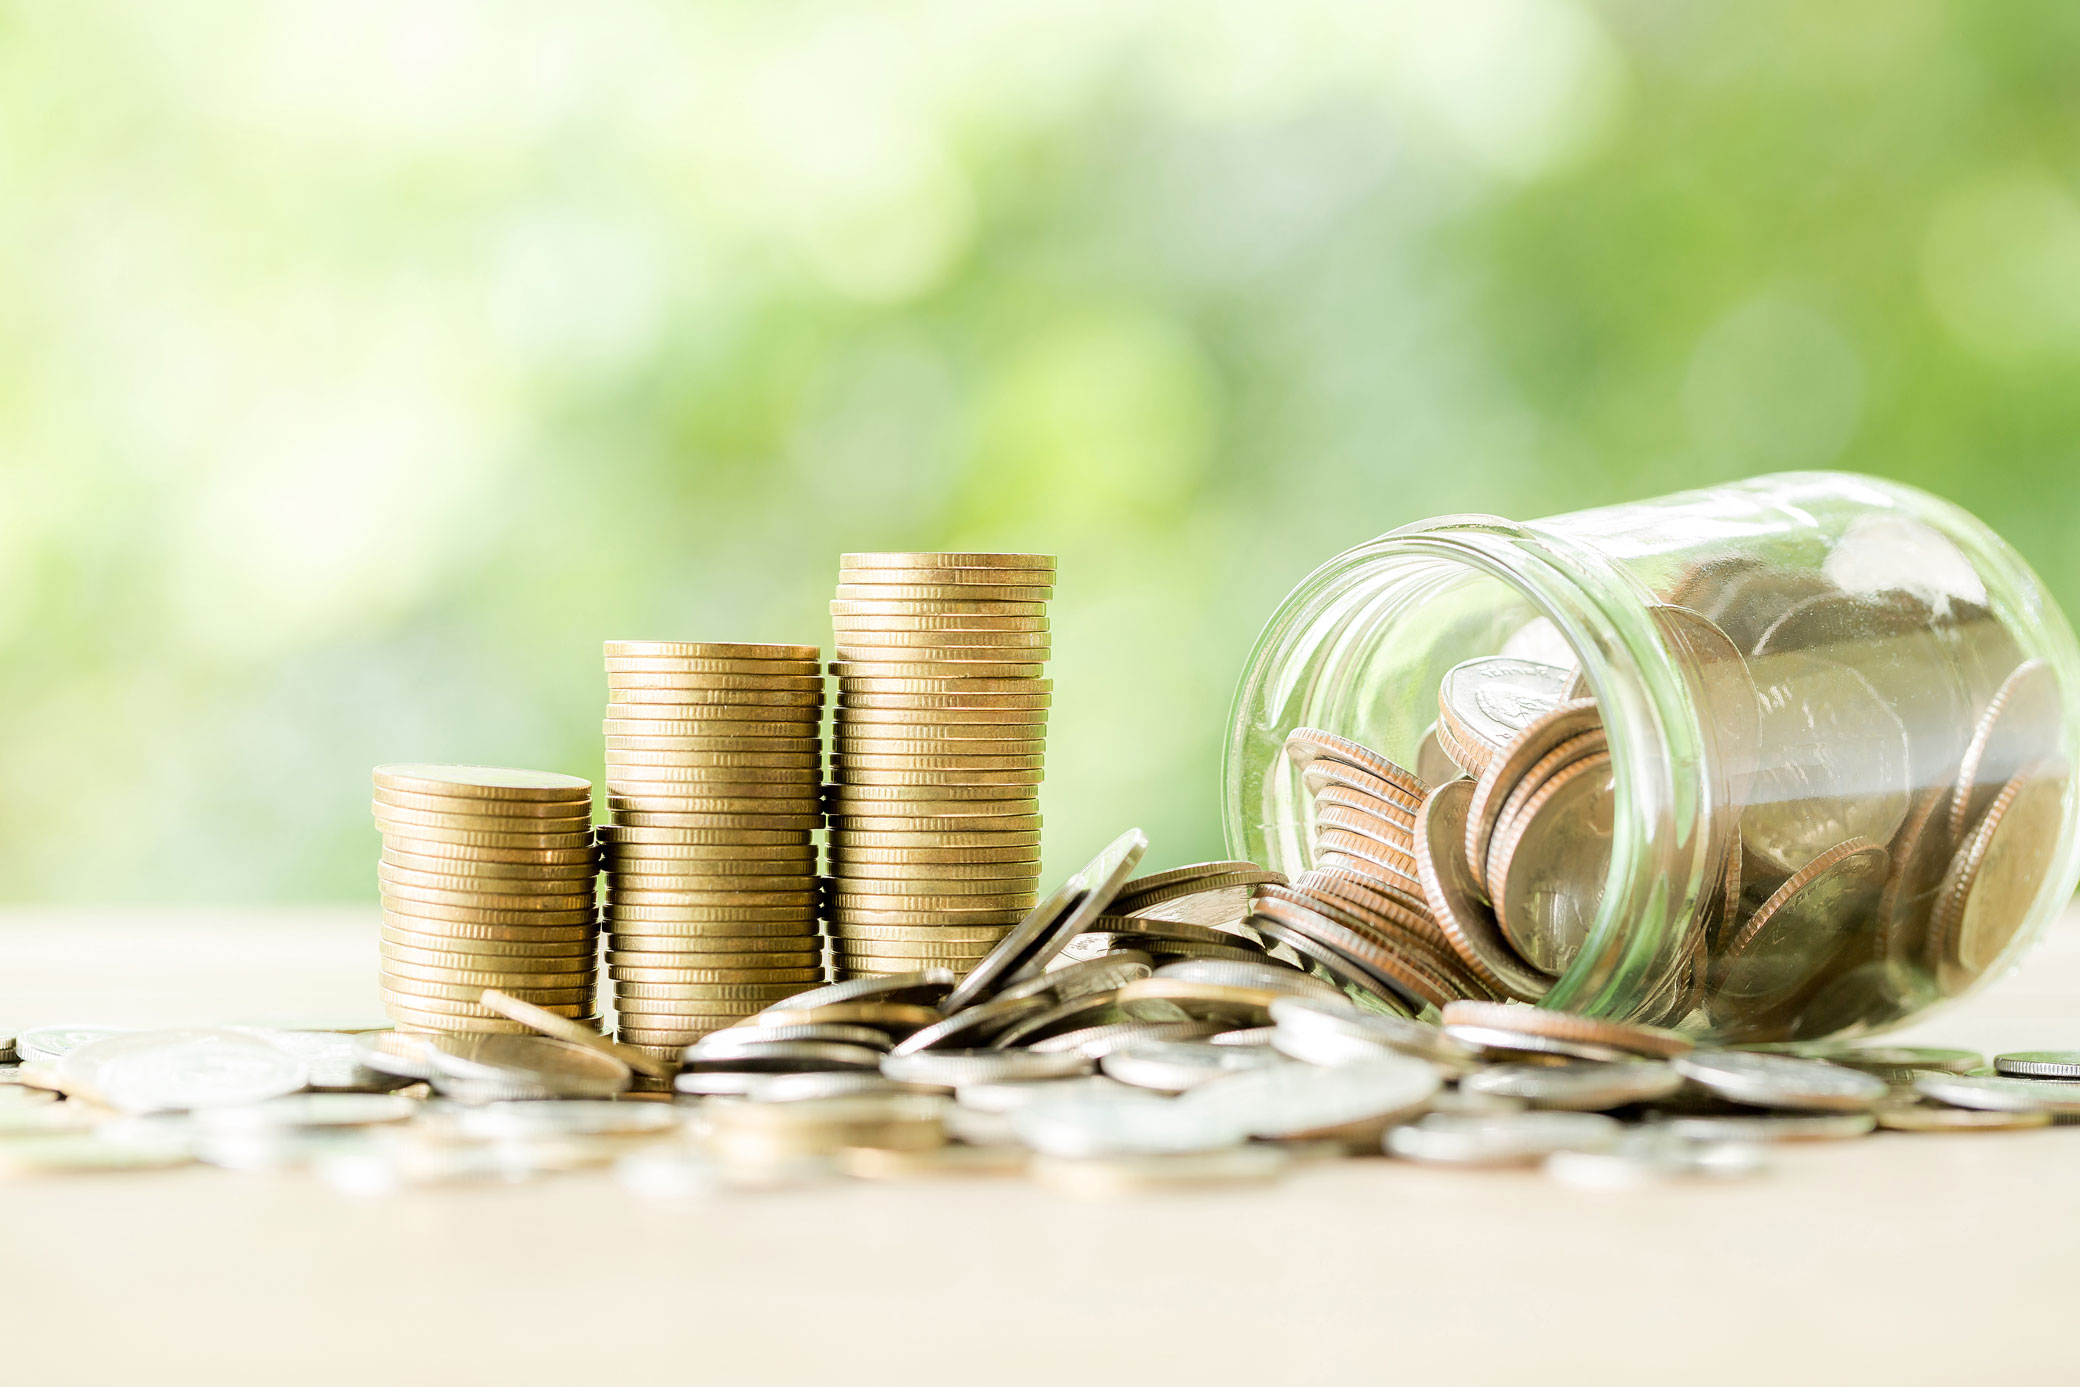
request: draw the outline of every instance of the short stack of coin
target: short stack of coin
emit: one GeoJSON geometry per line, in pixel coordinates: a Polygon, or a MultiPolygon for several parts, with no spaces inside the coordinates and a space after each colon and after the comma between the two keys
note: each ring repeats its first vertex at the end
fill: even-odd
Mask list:
{"type": "Polygon", "coordinates": [[[1050,639],[1045,611],[1054,584],[1054,558],[1030,554],[884,553],[844,555],[833,614],[839,687],[828,811],[831,817],[827,910],[840,975],[902,973],[933,966],[964,970],[980,960],[1037,899],[1040,818],[1038,806],[1051,682],[1042,676],[1050,639]]]}
{"type": "Polygon", "coordinates": [[[597,920],[594,896],[597,859],[591,816],[591,782],[561,774],[455,765],[394,764],[374,770],[374,815],[384,840],[378,872],[382,902],[381,983],[387,1012],[401,1029],[518,1033],[528,1029],[478,1002],[483,988],[498,988],[560,1015],[596,1024],[597,920]]]}
{"type": "Polygon", "coordinates": [[[820,828],[822,675],[816,646],[612,641],[604,645],[609,694],[605,731],[609,822],[601,831],[606,879],[607,958],[620,1039],[662,1056],[823,979],[813,830],[820,828]]]}

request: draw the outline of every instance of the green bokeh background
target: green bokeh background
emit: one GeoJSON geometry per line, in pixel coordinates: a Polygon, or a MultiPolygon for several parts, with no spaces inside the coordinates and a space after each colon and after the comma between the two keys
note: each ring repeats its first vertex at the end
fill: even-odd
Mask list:
{"type": "Polygon", "coordinates": [[[366,772],[376,760],[473,760],[598,773],[602,637],[819,642],[841,550],[1017,547],[1059,554],[1046,855],[1057,876],[1131,822],[1151,833],[1151,867],[1219,855],[1218,759],[1232,687],[1258,628],[1293,582],[1337,550],[1423,515],[1475,509],[1526,518],[1789,467],[1853,467],[1929,487],[1986,517],[2080,610],[2080,6],[1878,0],[1733,6],[1570,0],[793,4],[0,3],[0,895],[16,900],[359,900],[373,897],[366,772]]]}

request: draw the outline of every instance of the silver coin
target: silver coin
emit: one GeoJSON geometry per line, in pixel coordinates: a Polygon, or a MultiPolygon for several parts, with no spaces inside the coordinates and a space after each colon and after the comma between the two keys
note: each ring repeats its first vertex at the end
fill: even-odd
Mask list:
{"type": "Polygon", "coordinates": [[[1029,1048],[1038,1053],[1076,1052],[1095,1061],[1117,1049],[1143,1041],[1192,1039],[1210,1036],[1224,1029],[1223,1022],[1185,1019],[1173,1021],[1126,1021],[1087,1026],[1071,1031],[1061,1032],[1033,1042],[1029,1048]]]}
{"type": "Polygon", "coordinates": [[[2045,1111],[2057,1114],[2080,1113],[2080,1083],[2055,1079],[1930,1073],[1916,1077],[1914,1088],[1924,1096],[1957,1107],[1997,1111],[2045,1111]]]}
{"type": "Polygon", "coordinates": [[[1053,1099],[1091,1096],[1120,1097],[1138,1096],[1134,1087],[1100,1074],[1088,1074],[1065,1079],[1026,1081],[988,1081],[961,1085],[955,1091],[956,1101],[963,1106],[990,1113],[1008,1113],[1031,1103],[1053,1099]]]}
{"type": "Polygon", "coordinates": [[[1207,1037],[1207,1043],[1220,1046],[1249,1047],[1266,1047],[1274,1045],[1278,1029],[1275,1025],[1244,1028],[1219,1032],[1207,1037]]]}
{"type": "Polygon", "coordinates": [[[1605,1150],[1615,1146],[1624,1130],[1616,1120],[1599,1114],[1551,1111],[1530,1111],[1479,1115],[1432,1113],[1413,1122],[1391,1127],[1385,1135],[1384,1148],[1391,1155],[1423,1163],[1482,1167],[1532,1164],[1563,1150],[1605,1150]]]}
{"type": "Polygon", "coordinates": [[[307,1087],[315,1091],[347,1093],[384,1092],[410,1082],[406,1077],[370,1069],[361,1064],[357,1033],[321,1030],[290,1030],[242,1026],[228,1028],[248,1032],[304,1060],[308,1073],[307,1087]]]}
{"type": "Polygon", "coordinates": [[[885,1057],[880,1068],[884,1076],[894,1080],[956,1088],[972,1083],[1061,1078],[1090,1073],[1094,1065],[1091,1058],[1073,1051],[1046,1053],[1028,1050],[929,1050],[885,1057]]]}
{"type": "Polygon", "coordinates": [[[1340,995],[1333,986],[1312,975],[1286,965],[1267,962],[1243,962],[1220,959],[1193,958],[1165,964],[1154,972],[1158,976],[1222,985],[1252,987],[1304,996],[1340,1000],[1340,995]]]}
{"type": "MultiPolygon", "coordinates": [[[[1985,1060],[1979,1052],[1960,1049],[1910,1046],[1856,1046],[1807,1044],[1797,1046],[1792,1053],[1878,1075],[1890,1082],[1899,1074],[1921,1070],[1936,1070],[1954,1073],[1966,1073],[1983,1067],[1985,1060]]],[[[2074,1077],[2080,1077],[2080,1054],[2074,1054],[2074,1077]]]]}
{"type": "Polygon", "coordinates": [[[1507,657],[1485,657],[1464,662],[1448,671],[1439,685],[1440,702],[1466,733],[1493,749],[1507,743],[1533,719],[1557,706],[1565,697],[1576,671],[1564,666],[1507,657]]]}
{"type": "Polygon", "coordinates": [[[1552,1180],[1577,1188],[1600,1190],[1632,1189],[1673,1180],[1704,1178],[1727,1179],[1751,1177],[1767,1170],[1767,1161],[1759,1146],[1740,1142],[1688,1140],[1660,1128],[1628,1130],[1608,1151],[1559,1151],[1547,1157],[1542,1168],[1552,1180]]]}
{"type": "Polygon", "coordinates": [[[1520,1098],[1539,1108],[1579,1111],[1600,1111],[1669,1097],[1683,1086],[1684,1077],[1667,1064],[1648,1060],[1630,1060],[1613,1063],[1570,1062],[1558,1065],[1498,1065],[1466,1075],[1460,1082],[1461,1091],[1520,1098]]]}
{"type": "Polygon", "coordinates": [[[763,1081],[780,1076],[744,1071],[701,1072],[680,1072],[673,1076],[673,1087],[676,1092],[701,1097],[750,1097],[763,1081]]]}
{"type": "Polygon", "coordinates": [[[197,1126],[215,1132],[304,1128],[356,1128],[408,1121],[425,1110],[419,1101],[391,1093],[315,1092],[288,1095],[246,1106],[217,1108],[196,1113],[197,1126]]]}
{"type": "Polygon", "coordinates": [[[534,1091],[545,1097],[569,1099],[603,1099],[627,1090],[633,1073],[621,1060],[601,1051],[544,1036],[476,1033],[433,1036],[429,1047],[433,1081],[458,1080],[468,1084],[534,1091]]]}
{"type": "Polygon", "coordinates": [[[366,1069],[408,1080],[429,1080],[434,1073],[431,1049],[432,1036],[398,1031],[376,1031],[359,1034],[352,1041],[357,1060],[366,1069]]]}
{"type": "Polygon", "coordinates": [[[1652,1125],[1682,1139],[1708,1143],[1757,1143],[1849,1139],[1867,1134],[1875,1129],[1876,1119],[1870,1111],[1787,1115],[1704,1115],[1675,1117],[1656,1120],[1652,1125]]]}
{"type": "Polygon", "coordinates": [[[993,999],[955,1011],[941,1020],[917,1030],[891,1047],[890,1055],[902,1056],[936,1048],[979,1047],[1005,1031],[1015,1023],[1050,1011],[1052,1007],[1049,997],[1043,995],[993,999]]]}
{"type": "Polygon", "coordinates": [[[1065,963],[1000,991],[997,1000],[1044,995],[1056,1002],[1065,1002],[1111,990],[1150,975],[1154,965],[1147,954],[1131,950],[1122,950],[1079,961],[1065,963]]]}
{"type": "Polygon", "coordinates": [[[1257,1145],[1186,1153],[1079,1158],[1041,1157],[1030,1165],[1032,1177],[1055,1192],[1079,1198],[1108,1198],[1164,1191],[1267,1183],[1280,1177],[1293,1163],[1293,1156],[1278,1147],[1257,1145]]]}
{"type": "Polygon", "coordinates": [[[1422,1109],[1442,1085],[1436,1070],[1422,1060],[1391,1054],[1376,1059],[1329,1068],[1287,1062],[1222,1077],[1199,1086],[1178,1101],[1225,1114],[1255,1137],[1294,1137],[1361,1124],[1395,1120],[1422,1109]]]}
{"type": "Polygon", "coordinates": [[[877,1071],[886,1049],[821,1041],[777,1041],[761,1044],[742,1044],[715,1051],[707,1051],[691,1046],[683,1059],[682,1072],[795,1073],[841,1070],[877,1071]]]}
{"type": "Polygon", "coordinates": [[[72,1091],[88,1093],[105,1105],[123,1112],[144,1113],[253,1104],[302,1089],[309,1073],[302,1060],[254,1036],[233,1030],[185,1029],[140,1032],[90,1041],[64,1052],[56,1062],[61,1081],[72,1091]]]}
{"type": "Polygon", "coordinates": [[[1030,911],[989,955],[963,978],[943,1007],[950,1012],[980,1000],[1002,986],[1014,984],[1043,971],[1068,942],[1099,918],[1112,902],[1147,849],[1148,839],[1139,829],[1130,829],[1112,842],[1081,871],[1030,911]]]}
{"type": "Polygon", "coordinates": [[[862,1095],[944,1093],[944,1087],[901,1082],[873,1073],[857,1070],[831,1070],[819,1072],[745,1075],[751,1082],[743,1094],[760,1103],[793,1102],[862,1095]]]}
{"type": "Polygon", "coordinates": [[[2080,1051],[2047,1051],[2012,1052],[1995,1056],[1994,1067],[1999,1075],[2041,1079],[2080,1079],[2080,1051]]]}
{"type": "Polygon", "coordinates": [[[685,1110],[660,1102],[631,1102],[604,1099],[502,1102],[474,1108],[451,1110],[446,1116],[461,1134],[486,1139],[517,1137],[638,1135],[673,1131],[680,1126],[685,1110]]]}
{"type": "Polygon", "coordinates": [[[1876,1077],[1836,1065],[1784,1055],[1743,1051],[1694,1051],[1669,1061],[1680,1074],[1724,1099],[1759,1107],[1798,1110],[1839,1111],[1868,1111],[1888,1095],[1889,1086],[1876,1077]]]}
{"type": "Polygon", "coordinates": [[[1611,1047],[1492,1026],[1460,1023],[1443,1028],[1445,1037],[1487,1057],[1522,1055],[1540,1055],[1594,1062],[1618,1062],[1635,1056],[1611,1047]]]}
{"type": "Polygon", "coordinates": [[[1218,1107],[1189,1105],[1185,1100],[1144,1095],[1099,1097],[1087,1094],[1043,1100],[1018,1108],[1009,1115],[1018,1138],[1042,1154],[1071,1158],[1206,1151],[1241,1145],[1248,1133],[1237,1116],[1218,1107]]]}
{"type": "Polygon", "coordinates": [[[1264,1047],[1221,1046],[1185,1041],[1146,1041],[1110,1052],[1099,1062],[1103,1073],[1134,1087],[1169,1093],[1181,1093],[1229,1073],[1286,1062],[1282,1057],[1264,1047]]]}
{"type": "Polygon", "coordinates": [[[710,1033],[685,1048],[685,1057],[710,1056],[749,1046],[759,1046],[778,1041],[814,1041],[866,1047],[884,1051],[893,1043],[885,1032],[872,1027],[838,1023],[808,1023],[782,1026],[734,1026],[710,1033]]]}
{"type": "Polygon", "coordinates": [[[135,1032],[132,1028],[85,1025],[55,1025],[24,1029],[15,1038],[14,1050],[22,1062],[55,1060],[73,1048],[90,1042],[135,1032]]]}
{"type": "Polygon", "coordinates": [[[1448,1067],[1464,1067],[1471,1059],[1468,1051],[1435,1025],[1358,1009],[1345,1002],[1313,998],[1279,998],[1272,1003],[1269,1011],[1278,1029],[1271,1042],[1285,1053],[1317,1063],[1342,1063],[1345,1059],[1314,1060],[1311,1054],[1297,1054],[1287,1046],[1315,1047],[1315,1053],[1324,1053],[1323,1046],[1344,1041],[1343,1047],[1325,1052],[1353,1059],[1376,1058],[1374,1053],[1352,1047],[1348,1041],[1372,1047],[1372,1051],[1411,1055],[1448,1067]]]}
{"type": "Polygon", "coordinates": [[[866,1001],[934,1006],[943,1002],[959,980],[959,975],[950,969],[934,967],[913,972],[856,978],[793,995],[772,1005],[765,1010],[803,1010],[838,1004],[866,1001]]]}

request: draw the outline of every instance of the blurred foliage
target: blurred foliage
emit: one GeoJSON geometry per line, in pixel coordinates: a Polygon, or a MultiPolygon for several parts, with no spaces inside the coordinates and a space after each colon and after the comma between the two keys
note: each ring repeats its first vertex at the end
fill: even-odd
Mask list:
{"type": "Polygon", "coordinates": [[[1130,821],[1150,830],[1153,867],[1218,854],[1218,761],[1231,690],[1258,628],[1296,579],[1337,550],[1425,514],[1475,509],[1527,518],[1785,467],[1846,466],[1914,481],[1976,509],[2080,609],[2080,389],[2080,7],[1887,0],[1712,6],[1637,0],[1313,0],[1277,5],[1107,0],[847,4],[31,3],[0,4],[0,634],[7,720],[0,746],[1,892],[13,899],[356,899],[371,896],[366,769],[380,759],[459,759],[598,772],[602,637],[818,641],[840,550],[1022,547],[1060,554],[1047,855],[1058,876],[1130,821]]]}

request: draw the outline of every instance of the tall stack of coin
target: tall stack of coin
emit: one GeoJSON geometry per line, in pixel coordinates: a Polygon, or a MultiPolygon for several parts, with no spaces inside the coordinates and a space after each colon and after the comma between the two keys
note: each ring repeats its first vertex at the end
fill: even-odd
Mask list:
{"type": "Polygon", "coordinates": [[[595,1023],[597,921],[594,894],[597,868],[589,780],[553,773],[454,765],[392,764],[374,769],[374,815],[384,840],[378,872],[383,909],[380,974],[386,1010],[401,1029],[523,1033],[527,1028],[478,1002],[485,987],[501,989],[563,1016],[595,1023]]]}
{"type": "Polygon", "coordinates": [[[1037,810],[1051,682],[1042,676],[1050,640],[1045,612],[1055,577],[1052,556],[983,553],[845,554],[833,613],[839,686],[832,771],[828,908],[836,963],[842,975],[900,973],[933,966],[964,970],[980,960],[1037,899],[1040,818],[1037,810]]]}
{"type": "Polygon", "coordinates": [[[609,693],[605,731],[609,823],[603,830],[609,972],[622,1040],[664,1055],[823,979],[813,831],[822,825],[820,731],[824,685],[816,646],[610,640],[604,647],[609,693]]]}

